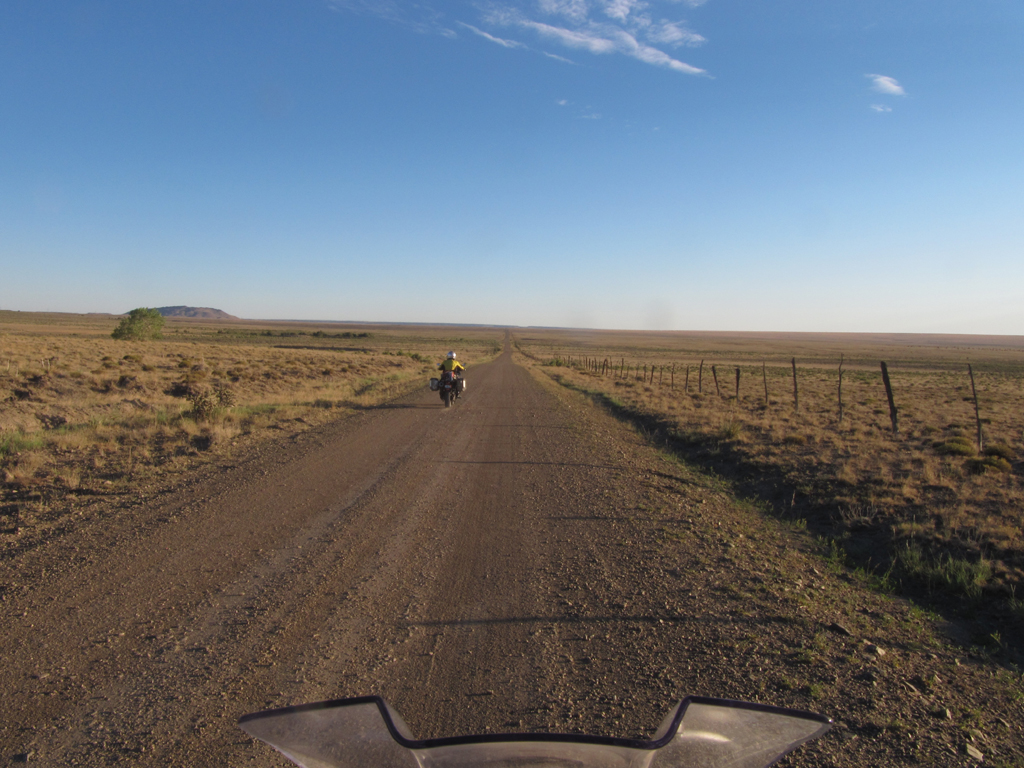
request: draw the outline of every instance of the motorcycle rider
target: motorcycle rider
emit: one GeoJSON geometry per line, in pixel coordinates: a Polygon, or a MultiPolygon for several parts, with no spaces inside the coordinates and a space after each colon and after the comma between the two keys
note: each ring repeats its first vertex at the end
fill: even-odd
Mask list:
{"type": "MultiPolygon", "coordinates": [[[[461,377],[461,372],[465,370],[464,366],[456,360],[456,353],[453,351],[449,351],[444,361],[437,366],[442,372],[442,377],[445,372],[451,372],[456,377],[461,377]]],[[[456,397],[459,397],[459,391],[456,387],[456,397]]]]}

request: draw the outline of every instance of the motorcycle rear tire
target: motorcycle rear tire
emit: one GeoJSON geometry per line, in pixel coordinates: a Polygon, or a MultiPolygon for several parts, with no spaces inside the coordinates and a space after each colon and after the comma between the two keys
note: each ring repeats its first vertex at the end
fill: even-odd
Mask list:
{"type": "Polygon", "coordinates": [[[444,407],[447,408],[452,405],[452,395],[447,391],[443,396],[444,403],[444,407]]]}

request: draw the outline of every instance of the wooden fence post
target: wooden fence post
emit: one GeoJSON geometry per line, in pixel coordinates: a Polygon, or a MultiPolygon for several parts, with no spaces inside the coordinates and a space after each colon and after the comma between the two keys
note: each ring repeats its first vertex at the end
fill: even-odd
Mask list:
{"type": "Polygon", "coordinates": [[[688,382],[690,369],[690,365],[687,365],[686,368],[684,386],[684,393],[688,395],[688,382]]]}
{"type": "Polygon", "coordinates": [[[884,384],[888,401],[893,434],[899,434],[898,423],[897,409],[895,405],[889,376],[886,363],[883,360],[880,364],[884,384]]]}
{"type": "Polygon", "coordinates": [[[844,413],[843,408],[842,394],[843,368],[844,357],[842,353],[838,371],[839,378],[838,385],[838,420],[841,425],[844,413]]]}
{"type": "Polygon", "coordinates": [[[983,435],[978,400],[972,368],[971,364],[968,364],[969,373],[972,389],[977,429],[977,449],[980,454],[983,450],[983,435]]]}
{"type": "Polygon", "coordinates": [[[703,368],[704,360],[701,360],[699,369],[698,380],[698,393],[702,395],[702,372],[703,368]]]}
{"type": "Polygon", "coordinates": [[[795,361],[795,356],[792,360],[793,391],[794,397],[794,410],[799,411],[798,396],[797,373],[795,361]]]}
{"type": "Polygon", "coordinates": [[[655,366],[652,364],[651,368],[651,372],[649,384],[653,386],[654,380],[655,370],[655,366]]]}
{"type": "Polygon", "coordinates": [[[625,367],[624,360],[624,358],[621,358],[620,369],[620,378],[622,378],[622,374],[625,367]]]}
{"type": "Polygon", "coordinates": [[[660,365],[659,370],[659,385],[660,387],[663,383],[663,377],[664,367],[660,365]]]}
{"type": "Polygon", "coordinates": [[[763,379],[765,400],[765,408],[767,408],[769,404],[769,399],[767,382],[766,373],[766,361],[763,361],[762,371],[763,375],[763,379]]]}
{"type": "Polygon", "coordinates": [[[740,398],[740,367],[736,366],[736,388],[735,397],[737,404],[740,398]]]}
{"type": "Polygon", "coordinates": [[[720,399],[721,396],[718,379],[717,378],[716,365],[713,364],[711,367],[715,384],[716,389],[716,393],[720,399]]]}

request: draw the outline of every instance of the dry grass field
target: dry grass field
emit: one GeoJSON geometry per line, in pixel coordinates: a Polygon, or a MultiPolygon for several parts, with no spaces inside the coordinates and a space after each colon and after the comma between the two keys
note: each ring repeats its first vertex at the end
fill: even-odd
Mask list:
{"type": "Polygon", "coordinates": [[[591,393],[593,398],[669,445],[681,457],[715,473],[751,503],[817,535],[833,565],[852,568],[883,589],[897,589],[978,621],[978,634],[969,641],[997,647],[1024,633],[1024,338],[891,335],[632,333],[527,329],[514,333],[515,347],[544,372],[566,386],[591,393]],[[894,434],[879,362],[887,362],[900,432],[894,434]],[[982,450],[977,449],[977,417],[967,363],[973,367],[982,431],[982,450]],[[839,366],[841,359],[843,416],[839,414],[839,366]],[[792,359],[796,361],[797,396],[794,400],[792,359]]]}
{"type": "Polygon", "coordinates": [[[455,348],[470,367],[499,353],[504,332],[496,329],[198,320],[168,320],[161,341],[115,341],[110,334],[119,320],[112,316],[0,312],[0,530],[44,535],[47,526],[66,525],[74,504],[95,497],[131,493],[151,479],[184,470],[190,464],[266,438],[300,431],[350,410],[371,407],[410,388],[422,386],[448,349],[455,348]]]}

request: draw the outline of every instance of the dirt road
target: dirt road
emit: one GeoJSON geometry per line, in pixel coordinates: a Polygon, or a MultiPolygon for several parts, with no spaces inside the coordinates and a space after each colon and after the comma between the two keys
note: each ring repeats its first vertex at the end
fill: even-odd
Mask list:
{"type": "Polygon", "coordinates": [[[3,585],[0,738],[4,757],[50,765],[285,765],[282,759],[235,728],[240,714],[268,707],[375,692],[390,701],[419,737],[508,730],[586,730],[612,736],[651,733],[674,702],[688,692],[814,707],[846,722],[804,758],[820,764],[897,765],[921,755],[961,755],[959,734],[929,715],[915,746],[871,720],[909,711],[901,676],[954,665],[952,654],[890,650],[889,659],[906,653],[901,671],[890,671],[861,641],[885,636],[887,612],[909,622],[909,612],[869,593],[852,599],[781,531],[757,521],[711,483],[660,457],[629,430],[571,396],[543,386],[507,354],[468,372],[469,390],[453,410],[426,391],[324,428],[178,490],[140,502],[133,512],[82,522],[75,532],[0,564],[3,585]],[[847,634],[822,630],[838,620],[847,634]],[[806,654],[818,654],[826,662],[811,666],[806,654]]]}

